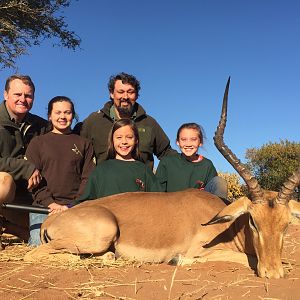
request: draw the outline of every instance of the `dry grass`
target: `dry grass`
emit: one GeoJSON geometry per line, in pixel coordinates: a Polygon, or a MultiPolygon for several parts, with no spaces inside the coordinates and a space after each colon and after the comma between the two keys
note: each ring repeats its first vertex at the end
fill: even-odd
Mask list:
{"type": "MultiPolygon", "coordinates": [[[[68,255],[64,254],[53,254],[47,262],[47,266],[56,267],[62,269],[66,269],[73,270],[83,268],[91,268],[93,267],[98,268],[107,267],[114,268],[118,268],[126,266],[133,266],[138,267],[142,264],[135,261],[131,261],[120,258],[114,261],[104,260],[99,257],[91,255],[83,255],[79,256],[71,254],[68,255]]],[[[24,262],[23,259],[26,253],[33,249],[33,248],[24,243],[19,241],[16,237],[9,235],[4,235],[2,241],[2,242],[5,247],[5,251],[0,251],[0,262],[21,262],[21,264],[33,264],[30,262],[24,262]]]]}
{"type": "Polygon", "coordinates": [[[0,299],[2,294],[11,293],[15,295],[14,299],[35,299],[35,296],[45,288],[56,291],[60,295],[65,294],[66,298],[73,299],[90,299],[106,297],[108,299],[118,299],[131,300],[134,298],[126,297],[119,297],[105,291],[107,289],[113,287],[131,287],[138,291],[137,285],[144,283],[144,282],[136,280],[136,282],[121,283],[119,276],[111,277],[104,280],[96,280],[92,274],[91,270],[102,268],[114,269],[130,267],[138,268],[142,265],[138,262],[125,260],[120,258],[114,261],[106,261],[96,256],[78,256],[74,255],[64,256],[62,260],[60,255],[53,255],[52,259],[46,262],[24,262],[23,257],[33,248],[21,242],[13,236],[5,235],[2,240],[5,250],[0,251],[0,263],[10,263],[10,267],[6,269],[1,269],[0,276],[0,284],[8,278],[13,277],[18,277],[17,280],[29,288],[20,287],[16,285],[10,285],[0,286],[0,299]],[[59,272],[62,270],[74,271],[83,269],[89,273],[89,280],[86,282],[78,283],[74,282],[71,286],[58,286],[48,281],[49,274],[59,272]],[[28,275],[30,279],[24,280],[24,271],[27,271],[30,265],[34,266],[33,273],[28,275]],[[26,294],[26,296],[19,298],[19,294],[26,294]],[[37,269],[40,270],[39,275],[36,275],[37,269]]]}
{"type": "Polygon", "coordinates": [[[289,276],[298,267],[300,262],[295,261],[295,253],[299,253],[299,234],[286,236],[283,257],[283,261],[285,272],[288,276],[284,281],[273,282],[256,277],[253,272],[244,271],[238,267],[216,268],[207,267],[203,269],[201,263],[192,268],[189,276],[187,268],[182,274],[183,267],[176,267],[165,273],[165,271],[152,273],[156,266],[120,259],[113,261],[104,261],[97,256],[81,257],[71,255],[69,256],[77,259],[61,260],[59,255],[56,260],[37,263],[24,262],[23,258],[32,248],[10,236],[6,236],[3,242],[6,247],[5,251],[0,251],[0,261],[5,267],[0,268],[0,299],[17,299],[21,300],[30,299],[55,299],[54,295],[59,295],[56,299],[122,299],[126,300],[141,299],[147,299],[140,296],[145,289],[161,289],[161,293],[165,294],[165,299],[173,300],[186,299],[233,299],[228,296],[231,290],[242,291],[237,295],[242,299],[278,299],[270,297],[272,290],[279,284],[283,284],[297,280],[296,276],[289,276]],[[55,280],[55,273],[72,274],[86,274],[78,280],[55,280]],[[47,289],[54,298],[44,298],[43,289],[47,289]],[[134,278],[127,275],[136,268],[140,270],[134,278]],[[15,278],[8,282],[7,278],[15,278]],[[141,276],[146,274],[150,276],[141,276]]]}

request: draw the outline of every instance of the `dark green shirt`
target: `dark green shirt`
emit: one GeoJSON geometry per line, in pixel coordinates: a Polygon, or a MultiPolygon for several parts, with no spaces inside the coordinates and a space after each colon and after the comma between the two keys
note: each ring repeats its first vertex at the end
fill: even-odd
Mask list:
{"type": "Polygon", "coordinates": [[[212,162],[208,159],[204,157],[200,162],[191,162],[187,160],[181,155],[177,154],[178,155],[167,156],[162,158],[160,162],[156,171],[156,176],[165,191],[169,192],[174,191],[178,191],[183,190],[189,188],[204,188],[205,186],[213,177],[217,176],[217,172],[212,162]]]}
{"type": "MultiPolygon", "coordinates": [[[[152,169],[154,160],[153,154],[159,159],[165,156],[177,153],[171,148],[169,139],[155,119],[148,115],[140,104],[136,103],[135,106],[136,110],[134,115],[132,117],[138,129],[139,135],[139,148],[141,159],[144,163],[147,163],[152,169]]],[[[75,126],[74,131],[84,137],[92,141],[96,158],[98,164],[106,159],[106,157],[108,146],[108,136],[114,122],[114,120],[111,115],[111,108],[113,104],[111,100],[105,104],[103,108],[97,112],[92,113],[83,123],[79,123],[75,126]]]]}
{"type": "Polygon", "coordinates": [[[83,196],[79,199],[79,203],[85,200],[89,200],[120,193],[126,192],[147,191],[145,192],[154,191],[161,191],[161,188],[155,176],[148,166],[139,161],[126,161],[115,159],[110,159],[100,163],[91,174],[89,178],[83,196]]]}

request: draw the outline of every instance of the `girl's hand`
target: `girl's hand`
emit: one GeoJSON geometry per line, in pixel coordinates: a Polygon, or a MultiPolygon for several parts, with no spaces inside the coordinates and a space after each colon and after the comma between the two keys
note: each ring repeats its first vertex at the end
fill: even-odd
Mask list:
{"type": "Polygon", "coordinates": [[[48,205],[48,207],[50,210],[49,215],[53,215],[54,214],[59,213],[68,209],[68,206],[64,205],[60,205],[56,203],[50,203],[52,204],[48,205]]]}
{"type": "Polygon", "coordinates": [[[35,169],[33,173],[29,179],[28,180],[28,184],[27,188],[28,190],[32,190],[34,188],[38,186],[42,179],[42,175],[40,174],[39,170],[35,169]]]}

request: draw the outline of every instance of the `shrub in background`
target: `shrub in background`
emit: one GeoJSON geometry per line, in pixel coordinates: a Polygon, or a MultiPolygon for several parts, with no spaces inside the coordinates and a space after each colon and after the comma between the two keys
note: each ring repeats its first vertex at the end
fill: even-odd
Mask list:
{"type": "Polygon", "coordinates": [[[245,185],[240,182],[241,181],[241,177],[238,174],[234,173],[225,173],[219,172],[218,175],[226,180],[228,184],[228,200],[233,201],[239,198],[239,197],[246,196],[246,191],[247,189],[245,185]]]}

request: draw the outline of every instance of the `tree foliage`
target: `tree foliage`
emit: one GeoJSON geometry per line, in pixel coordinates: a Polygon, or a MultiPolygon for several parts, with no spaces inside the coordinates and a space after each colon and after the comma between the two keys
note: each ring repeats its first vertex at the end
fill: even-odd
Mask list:
{"type": "Polygon", "coordinates": [[[226,180],[228,185],[228,200],[232,201],[236,200],[241,197],[248,195],[246,194],[247,190],[247,187],[240,182],[241,179],[239,175],[235,173],[223,173],[219,172],[218,175],[226,180]]]}
{"type": "Polygon", "coordinates": [[[247,164],[257,179],[262,188],[268,190],[279,191],[283,184],[292,173],[299,167],[300,161],[300,143],[292,142],[285,140],[278,143],[269,143],[264,145],[258,149],[253,148],[247,149],[246,154],[247,164]]]}
{"type": "Polygon", "coordinates": [[[69,6],[71,0],[0,0],[0,65],[3,67],[14,68],[16,58],[27,53],[27,48],[35,45],[39,45],[43,39],[56,38],[60,40],[60,45],[74,50],[80,45],[81,40],[73,31],[69,31],[64,18],[59,12],[61,9],[69,6]]]}

